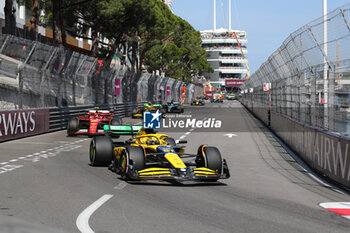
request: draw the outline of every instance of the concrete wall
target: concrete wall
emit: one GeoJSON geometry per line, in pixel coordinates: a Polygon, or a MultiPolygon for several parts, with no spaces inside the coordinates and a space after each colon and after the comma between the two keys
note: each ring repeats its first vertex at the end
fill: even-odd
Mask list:
{"type": "MultiPolygon", "coordinates": [[[[340,136],[334,133],[328,131],[324,131],[295,121],[290,118],[274,112],[271,113],[270,129],[274,132],[295,152],[312,168],[319,173],[344,186],[350,189],[350,138],[340,136]]],[[[252,109],[252,105],[249,101],[245,100],[241,102],[260,119],[268,126],[268,111],[267,109],[255,106],[252,109]]]]}

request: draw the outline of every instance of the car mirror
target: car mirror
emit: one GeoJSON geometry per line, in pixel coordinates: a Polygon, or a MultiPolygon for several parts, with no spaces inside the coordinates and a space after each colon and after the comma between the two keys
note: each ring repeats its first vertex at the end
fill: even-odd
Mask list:
{"type": "Polygon", "coordinates": [[[177,144],[187,144],[187,140],[181,140],[177,142],[179,143],[177,144]]]}

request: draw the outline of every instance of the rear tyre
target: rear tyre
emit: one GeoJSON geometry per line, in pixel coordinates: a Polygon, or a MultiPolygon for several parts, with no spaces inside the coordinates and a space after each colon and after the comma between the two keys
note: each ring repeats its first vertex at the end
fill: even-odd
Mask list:
{"type": "Polygon", "coordinates": [[[121,118],[117,116],[115,116],[111,121],[111,125],[122,125],[122,118],[121,118]]]}
{"type": "Polygon", "coordinates": [[[176,146],[176,142],[174,138],[167,138],[166,141],[171,147],[175,147],[176,146]]]}
{"type": "Polygon", "coordinates": [[[223,173],[222,172],[223,165],[222,164],[222,159],[220,151],[215,147],[210,147],[203,145],[198,148],[198,150],[197,157],[195,161],[196,161],[197,167],[205,167],[215,171],[219,174],[223,173]]]}
{"type": "Polygon", "coordinates": [[[90,164],[93,166],[106,166],[110,165],[113,157],[113,143],[110,137],[106,136],[97,136],[92,139],[90,145],[90,164]]]}
{"type": "Polygon", "coordinates": [[[79,131],[79,120],[76,118],[70,118],[68,121],[67,130],[67,134],[70,136],[75,136],[75,134],[74,133],[79,131]]]}
{"type": "Polygon", "coordinates": [[[125,150],[122,152],[119,163],[119,167],[120,175],[121,173],[123,179],[129,180],[132,179],[131,174],[132,171],[128,170],[130,169],[130,165],[132,165],[133,171],[137,171],[142,170],[145,168],[145,157],[143,149],[141,147],[131,146],[127,146],[125,150]]]}

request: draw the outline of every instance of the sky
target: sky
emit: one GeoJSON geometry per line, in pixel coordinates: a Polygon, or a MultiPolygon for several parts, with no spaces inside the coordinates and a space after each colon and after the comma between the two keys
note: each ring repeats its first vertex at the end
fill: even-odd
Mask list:
{"type": "MultiPolygon", "coordinates": [[[[231,0],[232,14],[232,29],[243,30],[247,32],[248,46],[248,60],[251,73],[255,72],[268,58],[274,51],[278,49],[286,38],[293,32],[304,25],[322,16],[322,0],[231,0]]],[[[197,30],[204,30],[213,29],[213,0],[173,0],[172,10],[174,14],[186,20],[197,30]]],[[[228,0],[216,0],[217,18],[217,28],[228,28],[228,0]]],[[[328,12],[350,2],[350,0],[328,0],[328,12]]]]}

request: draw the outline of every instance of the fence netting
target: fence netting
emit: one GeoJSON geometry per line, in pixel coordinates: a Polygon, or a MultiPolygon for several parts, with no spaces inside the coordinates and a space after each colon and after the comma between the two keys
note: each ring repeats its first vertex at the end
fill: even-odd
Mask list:
{"type": "Polygon", "coordinates": [[[282,114],[300,122],[316,127],[346,135],[350,135],[350,3],[327,14],[327,42],[323,38],[323,17],[315,20],[310,23],[305,25],[290,35],[283,43],[268,59],[241,87],[243,96],[243,100],[255,107],[261,107],[282,114]],[[263,85],[271,82],[271,87],[269,91],[264,91],[263,85]],[[328,81],[324,81],[324,70],[328,71],[327,72],[328,81]],[[323,48],[326,44],[326,50],[323,48]]]}
{"type": "MultiPolygon", "coordinates": [[[[8,85],[18,89],[18,102],[14,108],[52,107],[56,106],[61,107],[69,106],[111,104],[131,102],[139,102],[150,101],[155,102],[180,101],[181,94],[180,89],[184,84],[184,82],[156,75],[132,70],[115,59],[108,67],[102,60],[58,46],[53,46],[46,44],[9,35],[0,34],[0,83],[8,85]]],[[[0,101],[7,98],[3,97],[0,101]]]]}

